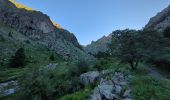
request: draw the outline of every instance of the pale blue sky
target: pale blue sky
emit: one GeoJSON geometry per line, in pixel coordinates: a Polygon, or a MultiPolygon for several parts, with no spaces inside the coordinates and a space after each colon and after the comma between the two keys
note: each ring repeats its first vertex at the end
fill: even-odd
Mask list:
{"type": "Polygon", "coordinates": [[[84,45],[89,44],[92,40],[96,40],[103,36],[103,35],[107,35],[113,31],[117,29],[123,29],[127,28],[134,29],[140,29],[145,26],[145,24],[149,21],[150,17],[152,17],[157,14],[156,13],[160,11],[166,7],[170,4],[170,0],[15,0],[17,1],[36,10],[37,10],[41,11],[49,16],[54,21],[60,25],[64,28],[75,34],[79,42],[84,45]]]}

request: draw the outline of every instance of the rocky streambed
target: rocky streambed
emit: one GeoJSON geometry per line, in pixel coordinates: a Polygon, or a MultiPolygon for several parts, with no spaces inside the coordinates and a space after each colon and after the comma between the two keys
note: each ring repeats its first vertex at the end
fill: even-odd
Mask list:
{"type": "Polygon", "coordinates": [[[13,80],[9,81],[3,83],[0,83],[0,93],[2,96],[6,96],[12,94],[16,92],[18,88],[18,82],[13,80]]]}
{"type": "Polygon", "coordinates": [[[100,72],[98,71],[93,71],[85,73],[81,75],[80,74],[80,79],[83,84],[86,85],[90,84],[94,82],[98,81],[98,82],[97,86],[93,89],[92,93],[89,97],[88,100],[131,100],[131,92],[130,81],[132,77],[132,76],[126,73],[126,74],[122,72],[114,72],[110,70],[104,70],[100,72]]]}

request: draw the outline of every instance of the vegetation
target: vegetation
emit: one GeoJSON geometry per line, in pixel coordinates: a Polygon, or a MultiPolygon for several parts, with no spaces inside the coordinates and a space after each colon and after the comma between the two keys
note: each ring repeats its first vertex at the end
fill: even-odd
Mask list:
{"type": "Polygon", "coordinates": [[[76,64],[75,66],[69,68],[70,72],[70,75],[73,76],[79,76],[81,74],[86,72],[90,70],[90,66],[86,61],[82,59],[83,60],[79,60],[76,64]]]}
{"type": "Polygon", "coordinates": [[[51,54],[50,58],[48,58],[52,61],[56,60],[55,59],[54,54],[51,54]]]}
{"type": "Polygon", "coordinates": [[[32,69],[25,73],[20,80],[20,89],[19,93],[20,93],[19,99],[21,100],[25,99],[23,100],[49,100],[51,96],[54,91],[54,87],[50,81],[50,77],[48,75],[48,70],[35,68],[32,68],[32,69]]]}
{"type": "Polygon", "coordinates": [[[13,68],[22,67],[26,65],[26,57],[25,52],[23,48],[19,48],[16,52],[14,56],[11,57],[10,63],[10,67],[15,67],[13,68]]]}
{"type": "MultiPolygon", "coordinates": [[[[96,61],[90,64],[83,59],[80,59],[77,63],[65,60],[64,60],[58,55],[47,48],[40,45],[16,31],[0,23],[0,32],[3,32],[0,36],[0,76],[0,82],[6,82],[12,80],[17,80],[19,84],[18,92],[8,96],[3,96],[0,93],[0,99],[5,100],[9,100],[13,99],[20,100],[81,100],[87,100],[92,91],[98,84],[98,82],[89,84],[90,85],[85,86],[81,83],[79,78],[81,74],[89,71],[96,70],[100,71],[108,69],[114,71],[121,72],[126,75],[126,73],[132,74],[132,80],[131,84],[132,92],[132,96],[134,100],[169,100],[170,88],[170,73],[168,72],[170,69],[170,27],[167,27],[164,32],[161,33],[154,30],[132,30],[128,29],[115,31],[111,34],[113,34],[112,43],[110,44],[111,52],[100,52],[93,57],[96,57],[96,61]],[[157,66],[159,71],[166,79],[157,79],[150,75],[150,71],[148,66],[157,66]],[[55,65],[53,69],[49,68],[51,65],[55,65]],[[132,71],[128,71],[131,67],[132,71]]],[[[20,8],[28,10],[33,10],[29,8],[15,2],[15,0],[10,0],[13,4],[20,8]]],[[[123,88],[120,94],[122,97],[126,88],[123,88]]],[[[83,49],[82,46],[78,48],[83,49]]]]}
{"type": "Polygon", "coordinates": [[[120,59],[122,63],[129,63],[132,69],[136,69],[139,63],[140,62],[149,58],[155,54],[159,51],[158,48],[160,48],[160,42],[162,37],[161,36],[158,32],[151,30],[147,30],[139,31],[126,29],[121,31],[120,30],[113,32],[113,38],[112,45],[115,45],[111,47],[112,51],[114,56],[115,55],[120,59]],[[154,53],[153,51],[154,49],[154,53]]]}
{"type": "Polygon", "coordinates": [[[151,99],[156,100],[168,100],[169,98],[170,91],[166,86],[165,88],[165,83],[162,83],[161,79],[160,81],[156,80],[150,76],[148,75],[147,70],[145,67],[140,67],[139,69],[134,72],[133,73],[134,77],[132,82],[133,90],[132,88],[133,99],[136,100],[153,100],[151,99]]]}

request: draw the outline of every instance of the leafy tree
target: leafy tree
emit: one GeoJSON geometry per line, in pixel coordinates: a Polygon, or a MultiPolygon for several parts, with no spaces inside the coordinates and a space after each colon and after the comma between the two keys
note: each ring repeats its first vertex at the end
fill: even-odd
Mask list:
{"type": "Polygon", "coordinates": [[[33,67],[35,68],[32,68],[25,72],[19,80],[19,86],[20,84],[19,93],[18,99],[21,100],[51,100],[51,97],[54,92],[54,85],[51,83],[49,74],[49,70],[45,69],[46,68],[41,68],[41,69],[37,67],[33,67]]]}
{"type": "Polygon", "coordinates": [[[161,35],[157,32],[153,30],[145,30],[139,31],[126,29],[121,31],[120,30],[113,32],[113,39],[112,44],[115,46],[111,46],[114,48],[111,48],[115,56],[116,55],[122,62],[129,63],[132,69],[136,69],[138,65],[138,63],[144,59],[148,58],[156,53],[159,49],[160,43],[159,45],[160,40],[158,39],[161,39],[161,35]]]}
{"type": "Polygon", "coordinates": [[[122,62],[129,63],[132,69],[135,69],[138,65],[139,59],[140,61],[141,56],[138,51],[137,49],[137,45],[136,40],[135,38],[138,32],[134,30],[130,30],[126,29],[128,30],[118,31],[113,34],[114,39],[116,43],[115,44],[117,45],[116,48],[117,49],[116,54],[121,60],[122,62]]]}
{"type": "Polygon", "coordinates": [[[24,48],[19,48],[16,52],[14,56],[11,57],[10,62],[10,66],[13,67],[22,67],[26,65],[26,57],[24,48]]]}

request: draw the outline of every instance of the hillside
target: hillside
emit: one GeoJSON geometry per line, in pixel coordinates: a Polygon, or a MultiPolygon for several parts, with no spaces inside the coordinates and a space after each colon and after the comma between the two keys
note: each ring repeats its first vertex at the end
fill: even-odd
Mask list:
{"type": "Polygon", "coordinates": [[[44,14],[39,11],[25,9],[25,6],[23,6],[17,3],[13,4],[14,3],[7,0],[1,0],[0,7],[1,12],[0,15],[0,22],[3,23],[8,26],[20,33],[26,37],[27,37],[32,41],[37,42],[35,43],[40,44],[45,46],[49,49],[54,51],[58,54],[62,56],[63,56],[64,59],[74,60],[75,61],[77,59],[82,59],[79,57],[84,56],[86,60],[88,58],[93,58],[91,57],[83,51],[82,52],[81,47],[77,40],[77,39],[73,34],[66,30],[61,28],[59,25],[51,21],[51,20],[48,16],[44,14]],[[81,56],[76,56],[79,55],[81,56]]]}
{"type": "Polygon", "coordinates": [[[96,54],[100,52],[106,52],[110,51],[108,46],[109,46],[110,41],[111,43],[111,38],[112,38],[111,34],[108,36],[104,36],[96,41],[92,41],[91,44],[88,45],[84,47],[84,49],[87,53],[95,55],[96,54]]]}

